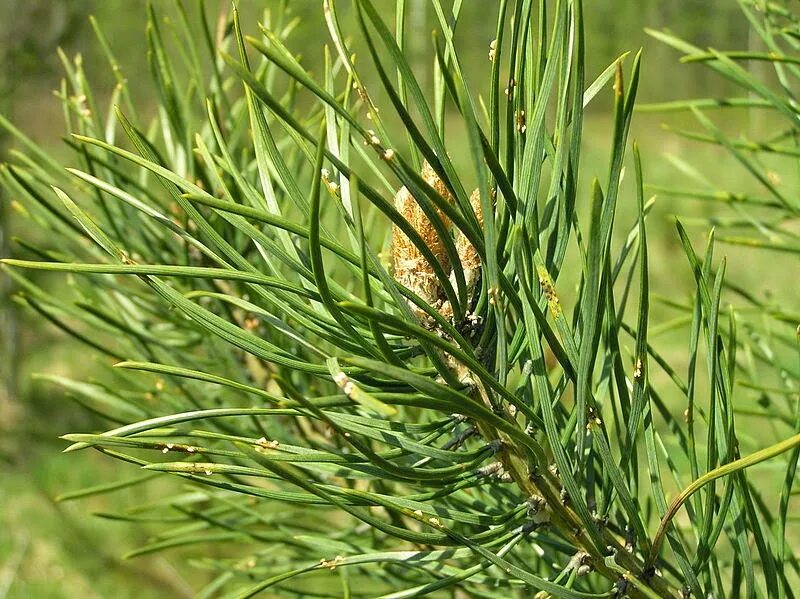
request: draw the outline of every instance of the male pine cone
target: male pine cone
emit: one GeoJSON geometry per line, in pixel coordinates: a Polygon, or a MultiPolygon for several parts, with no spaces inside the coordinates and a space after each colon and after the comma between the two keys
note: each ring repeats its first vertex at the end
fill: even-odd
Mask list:
{"type": "MultiPolygon", "coordinates": [[[[446,298],[441,284],[431,264],[398,226],[394,225],[392,231],[392,249],[394,278],[447,318],[452,318],[452,308],[446,298]]],[[[414,229],[445,271],[451,271],[451,266],[444,242],[418,202],[404,185],[395,196],[395,208],[414,229]]],[[[459,231],[456,236],[455,245],[470,299],[479,277],[481,262],[476,250],[470,241],[459,231]]],[[[454,198],[441,179],[426,160],[422,167],[421,176],[446,202],[453,204],[454,198]]],[[[479,223],[483,223],[479,189],[471,194],[470,203],[479,223]]],[[[409,302],[412,312],[426,325],[432,324],[429,316],[413,302],[409,302]]],[[[435,211],[449,232],[451,228],[451,221],[438,207],[435,211]]],[[[450,279],[454,282],[455,277],[451,272],[450,279]]]]}

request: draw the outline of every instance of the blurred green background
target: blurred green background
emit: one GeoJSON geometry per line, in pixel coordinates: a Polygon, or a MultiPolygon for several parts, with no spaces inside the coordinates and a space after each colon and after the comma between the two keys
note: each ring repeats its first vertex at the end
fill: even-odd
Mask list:
{"type": "MultiPolygon", "coordinates": [[[[94,428],[94,419],[60,392],[31,376],[36,372],[69,372],[74,379],[89,373],[96,363],[88,351],[34,316],[14,310],[7,278],[1,277],[2,354],[0,358],[0,586],[0,597],[190,597],[203,573],[180,565],[187,552],[125,560],[119,557],[146,537],[145,530],[86,515],[110,509],[109,499],[58,503],[53,498],[67,491],[109,480],[116,466],[98,455],[61,456],[59,434],[94,428]]],[[[53,94],[62,78],[58,48],[70,59],[79,53],[97,91],[110,91],[114,82],[87,19],[93,14],[105,32],[129,80],[148,82],[148,66],[144,50],[145,2],[137,0],[0,0],[0,111],[36,141],[57,152],[63,131],[61,109],[53,94]]],[[[734,2],[699,0],[595,0],[586,3],[588,79],[592,79],[622,52],[644,48],[643,76],[639,97],[644,102],[677,98],[725,96],[730,90],[701,66],[679,65],[677,55],[648,37],[643,27],[668,28],[698,45],[725,49],[749,47],[747,24],[734,2]]],[[[681,177],[670,155],[702,171],[721,188],[741,190],[752,185],[721,150],[688,143],[661,128],[663,120],[681,126],[692,120],[687,116],[641,114],[636,117],[632,137],[641,143],[648,183],[676,182],[681,177]]],[[[676,293],[689,288],[688,270],[680,256],[670,214],[708,215],[712,208],[665,198],[649,220],[654,292],[676,293]]],[[[494,16],[486,17],[489,0],[465,0],[458,35],[465,69],[479,73],[486,69],[488,46],[494,35],[494,16]]],[[[322,58],[322,43],[328,39],[322,16],[321,0],[291,0],[292,11],[302,19],[291,43],[312,71],[322,58]]],[[[596,98],[587,115],[583,164],[588,177],[605,166],[610,115],[610,92],[596,98]]],[[[409,52],[420,73],[429,67],[434,14],[425,0],[409,0],[409,52]]],[[[732,250],[734,278],[756,284],[777,279],[779,265],[765,257],[736,260],[732,250]]],[[[13,214],[9,197],[1,196],[0,253],[5,257],[15,252],[12,236],[35,237],[13,214]]],[[[252,32],[261,9],[278,6],[277,0],[240,0],[243,20],[252,32]]],[[[184,1],[191,15],[203,9],[210,20],[227,1],[184,1]]],[[[754,130],[770,126],[744,115],[725,124],[732,129],[754,130]]],[[[159,0],[153,6],[167,22],[176,17],[172,0],[159,0]]],[[[149,102],[148,84],[132,86],[145,113],[149,102]]],[[[658,321],[670,318],[668,309],[656,306],[658,321]]],[[[623,205],[621,216],[630,220],[635,212],[623,205]]],[[[10,150],[8,138],[0,138],[3,155],[10,150]]],[[[377,0],[377,6],[393,7],[391,0],[377,0]]]]}

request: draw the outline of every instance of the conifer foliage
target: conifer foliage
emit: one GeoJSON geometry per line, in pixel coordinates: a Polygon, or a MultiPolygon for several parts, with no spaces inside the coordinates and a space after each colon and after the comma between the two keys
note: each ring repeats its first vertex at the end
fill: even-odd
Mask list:
{"type": "Polygon", "coordinates": [[[650,307],[646,202],[638,151],[627,141],[642,62],[626,53],[601,73],[586,74],[582,0],[501,0],[486,10],[497,23],[484,78],[459,61],[459,2],[430,1],[437,24],[430,47],[435,81],[424,82],[405,56],[407,3],[397,0],[394,19],[374,0],[324,0],[321,7],[328,30],[323,71],[312,75],[292,50],[287,2],[245,33],[235,9],[221,16],[219,29],[182,7],[170,33],[151,7],[146,42],[152,80],[128,82],[99,26],[96,30],[117,82],[107,106],[101,105],[79,60],[69,64],[60,96],[68,129],[69,164],[53,158],[4,119],[22,149],[1,173],[20,210],[48,235],[41,244],[20,241],[19,258],[4,261],[25,306],[82,341],[102,362],[93,380],[48,376],[108,425],[98,432],[67,434],[68,451],[95,450],[121,462],[120,480],[69,494],[70,498],[156,483],[175,492],[148,506],[121,506],[115,517],[161,523],[150,544],[132,549],[131,556],[194,544],[209,548],[200,597],[300,596],[343,597],[638,597],[722,596],[733,585],[773,597],[791,588],[786,508],[793,481],[789,467],[780,511],[769,511],[778,494],[754,488],[747,467],[797,448],[798,438],[740,454],[733,409],[737,318],[721,309],[725,267],[712,259],[712,244],[699,253],[683,234],[686,270],[694,273],[696,296],[685,340],[690,369],[671,365],[648,339],[650,307]],[[584,110],[599,93],[613,98],[614,120],[607,142],[607,168],[584,190],[581,154],[584,110]],[[138,112],[130,88],[150,85],[158,98],[154,116],[138,112]],[[623,183],[638,216],[630,223],[616,223],[623,183]],[[64,290],[50,292],[32,270],[64,272],[64,290]]]}

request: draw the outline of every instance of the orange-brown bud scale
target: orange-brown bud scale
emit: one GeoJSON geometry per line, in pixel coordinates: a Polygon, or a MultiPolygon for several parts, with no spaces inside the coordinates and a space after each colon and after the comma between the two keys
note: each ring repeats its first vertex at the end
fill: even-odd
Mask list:
{"type": "MultiPolygon", "coordinates": [[[[425,301],[435,307],[439,307],[443,301],[441,287],[431,264],[398,226],[394,225],[392,230],[393,262],[395,279],[418,295],[425,301]]],[[[406,187],[402,187],[395,196],[395,208],[419,235],[425,245],[433,254],[447,273],[450,265],[444,242],[418,202],[406,187]]],[[[452,204],[454,200],[452,195],[430,165],[425,161],[420,175],[444,200],[452,204]]],[[[435,212],[449,230],[450,220],[437,208],[435,212]]],[[[424,312],[415,306],[411,306],[417,316],[424,317],[424,312]]]]}
{"type": "MultiPolygon", "coordinates": [[[[419,250],[396,224],[392,230],[392,253],[395,280],[414,292],[446,318],[450,319],[453,315],[452,307],[445,297],[440,283],[432,266],[419,250]]],[[[445,249],[445,243],[415,198],[406,187],[402,187],[395,196],[395,208],[419,235],[423,242],[449,274],[451,282],[455,286],[455,275],[451,272],[450,261],[445,249]]],[[[460,232],[456,234],[455,247],[465,279],[469,296],[473,294],[480,273],[481,261],[477,251],[471,242],[460,232]]],[[[454,204],[453,196],[429,164],[424,162],[420,176],[446,201],[454,204]]],[[[470,204],[478,222],[482,227],[483,219],[480,193],[477,188],[470,196],[470,204]]],[[[409,302],[415,315],[428,325],[430,319],[419,307],[409,302]]],[[[438,207],[436,213],[449,231],[451,222],[438,207]]]]}
{"type": "MultiPolygon", "coordinates": [[[[477,251],[465,235],[461,234],[456,238],[456,248],[462,267],[466,274],[468,270],[477,273],[481,266],[481,261],[477,251]]],[[[480,226],[483,227],[483,216],[480,193],[479,189],[475,189],[470,196],[470,204],[480,226]]]]}

